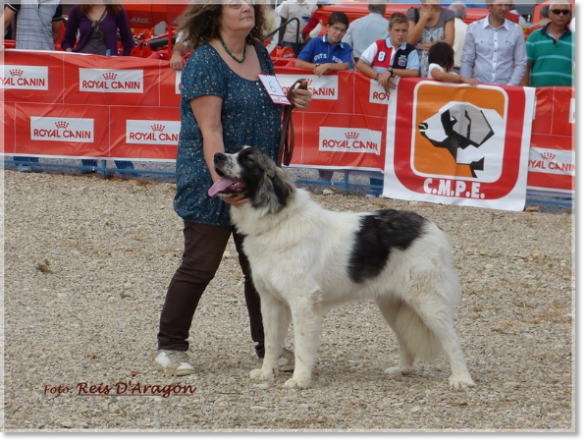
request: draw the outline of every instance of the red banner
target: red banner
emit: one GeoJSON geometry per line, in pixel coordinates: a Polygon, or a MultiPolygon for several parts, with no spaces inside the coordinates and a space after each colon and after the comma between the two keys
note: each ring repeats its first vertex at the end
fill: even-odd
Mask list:
{"type": "MultiPolygon", "coordinates": [[[[181,75],[170,69],[167,61],[129,57],[107,57],[59,52],[6,50],[0,74],[0,89],[3,93],[4,153],[43,156],[160,160],[175,159],[180,121],[179,111],[181,75]]],[[[484,197],[496,199],[498,193],[504,194],[523,169],[517,162],[524,161],[518,147],[526,133],[526,102],[524,88],[500,88],[484,86],[474,89],[416,79],[401,80],[397,89],[388,94],[378,84],[359,73],[348,71],[317,77],[310,71],[287,66],[276,66],[277,78],[286,90],[298,78],[306,78],[314,97],[308,110],[293,112],[297,142],[292,166],[381,171],[388,169],[387,151],[392,152],[393,165],[402,184],[413,192],[421,192],[421,174],[451,174],[457,177],[472,174],[469,166],[447,162],[451,155],[448,149],[436,149],[419,131],[419,124],[437,114],[447,92],[451,101],[466,102],[479,109],[491,109],[505,121],[502,155],[502,172],[490,179],[503,185],[502,191],[488,190],[484,197]],[[392,120],[388,119],[389,105],[394,99],[396,104],[392,120]],[[395,144],[389,149],[387,141],[391,136],[395,144]]],[[[530,187],[566,192],[574,192],[574,151],[575,101],[573,88],[540,88],[536,90],[535,122],[532,127],[527,181],[530,187]]]]}
{"type": "Polygon", "coordinates": [[[535,89],[489,85],[472,87],[418,79],[402,79],[396,94],[392,95],[389,107],[389,133],[386,146],[387,150],[384,190],[383,195],[396,198],[516,210],[522,210],[525,202],[528,157],[535,89]]]}
{"type": "Polygon", "coordinates": [[[533,190],[553,191],[573,194],[575,189],[575,115],[576,109],[574,88],[566,87],[558,87],[554,88],[536,88],[536,111],[531,140],[531,147],[529,160],[528,187],[533,190]]]}

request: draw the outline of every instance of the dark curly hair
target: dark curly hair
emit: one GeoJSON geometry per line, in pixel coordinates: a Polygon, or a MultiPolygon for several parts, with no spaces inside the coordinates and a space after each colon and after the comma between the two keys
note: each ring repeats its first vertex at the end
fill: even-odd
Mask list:
{"type": "Polygon", "coordinates": [[[446,72],[453,68],[454,64],[454,51],[452,47],[448,43],[442,42],[437,42],[430,47],[428,54],[428,60],[429,64],[434,63],[445,68],[446,72]]]}
{"type": "MultiPolygon", "coordinates": [[[[223,4],[207,4],[200,0],[190,5],[181,16],[178,32],[182,32],[185,37],[184,40],[194,49],[201,44],[207,43],[214,39],[219,38],[220,19],[222,12],[223,4]]],[[[255,25],[246,38],[246,43],[250,45],[257,41],[263,41],[262,29],[265,21],[263,11],[260,4],[253,5],[255,16],[255,25]]]]}

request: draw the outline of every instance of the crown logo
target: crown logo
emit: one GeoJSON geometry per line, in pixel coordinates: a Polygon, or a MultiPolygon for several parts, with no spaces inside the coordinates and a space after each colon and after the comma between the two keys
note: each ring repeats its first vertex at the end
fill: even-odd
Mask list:
{"type": "Polygon", "coordinates": [[[359,133],[354,131],[348,131],[350,132],[346,132],[345,135],[347,139],[358,139],[359,135],[359,133]]]}
{"type": "Polygon", "coordinates": [[[23,75],[24,71],[20,69],[12,69],[9,71],[12,76],[17,76],[19,77],[23,75]]]}
{"type": "Polygon", "coordinates": [[[62,121],[58,121],[54,123],[57,128],[64,129],[68,128],[69,124],[68,122],[62,121]]]}
{"type": "Polygon", "coordinates": [[[545,152],[540,154],[543,159],[547,160],[551,160],[555,159],[556,155],[553,153],[549,152],[545,152]]]}
{"type": "Polygon", "coordinates": [[[113,72],[108,72],[103,74],[103,78],[106,80],[115,80],[117,78],[117,74],[113,72]]]}
{"type": "Polygon", "coordinates": [[[160,124],[155,124],[150,126],[154,132],[160,132],[164,131],[165,127],[164,125],[160,124]]]}

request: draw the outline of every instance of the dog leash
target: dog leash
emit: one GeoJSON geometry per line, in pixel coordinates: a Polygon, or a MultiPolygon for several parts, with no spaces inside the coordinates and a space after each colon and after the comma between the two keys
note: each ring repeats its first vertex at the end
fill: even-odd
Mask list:
{"type": "MultiPolygon", "coordinates": [[[[292,116],[292,112],[295,107],[292,103],[291,105],[284,105],[283,116],[282,131],[279,145],[278,162],[278,166],[281,167],[281,164],[288,166],[292,159],[294,148],[295,136],[292,116]]],[[[291,104],[292,102],[292,93],[294,89],[298,88],[307,90],[307,81],[304,79],[299,79],[291,86],[287,94],[287,98],[291,104]]]]}

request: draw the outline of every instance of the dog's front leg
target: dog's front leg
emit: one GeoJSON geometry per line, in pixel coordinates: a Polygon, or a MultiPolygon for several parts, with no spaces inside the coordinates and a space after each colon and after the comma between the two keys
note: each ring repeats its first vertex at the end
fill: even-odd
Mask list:
{"type": "Polygon", "coordinates": [[[263,320],[264,333],[265,341],[264,340],[265,352],[262,368],[252,370],[249,376],[253,379],[259,379],[272,380],[278,368],[278,363],[283,347],[289,325],[291,321],[291,315],[287,306],[279,300],[274,297],[259,290],[261,297],[261,309],[263,320]]]}
{"type": "Polygon", "coordinates": [[[294,330],[295,348],[295,369],[292,378],[287,381],[283,386],[287,388],[298,388],[302,389],[306,388],[310,385],[313,367],[317,358],[322,326],[321,291],[313,293],[311,297],[295,297],[294,302],[291,306],[294,330]]]}

